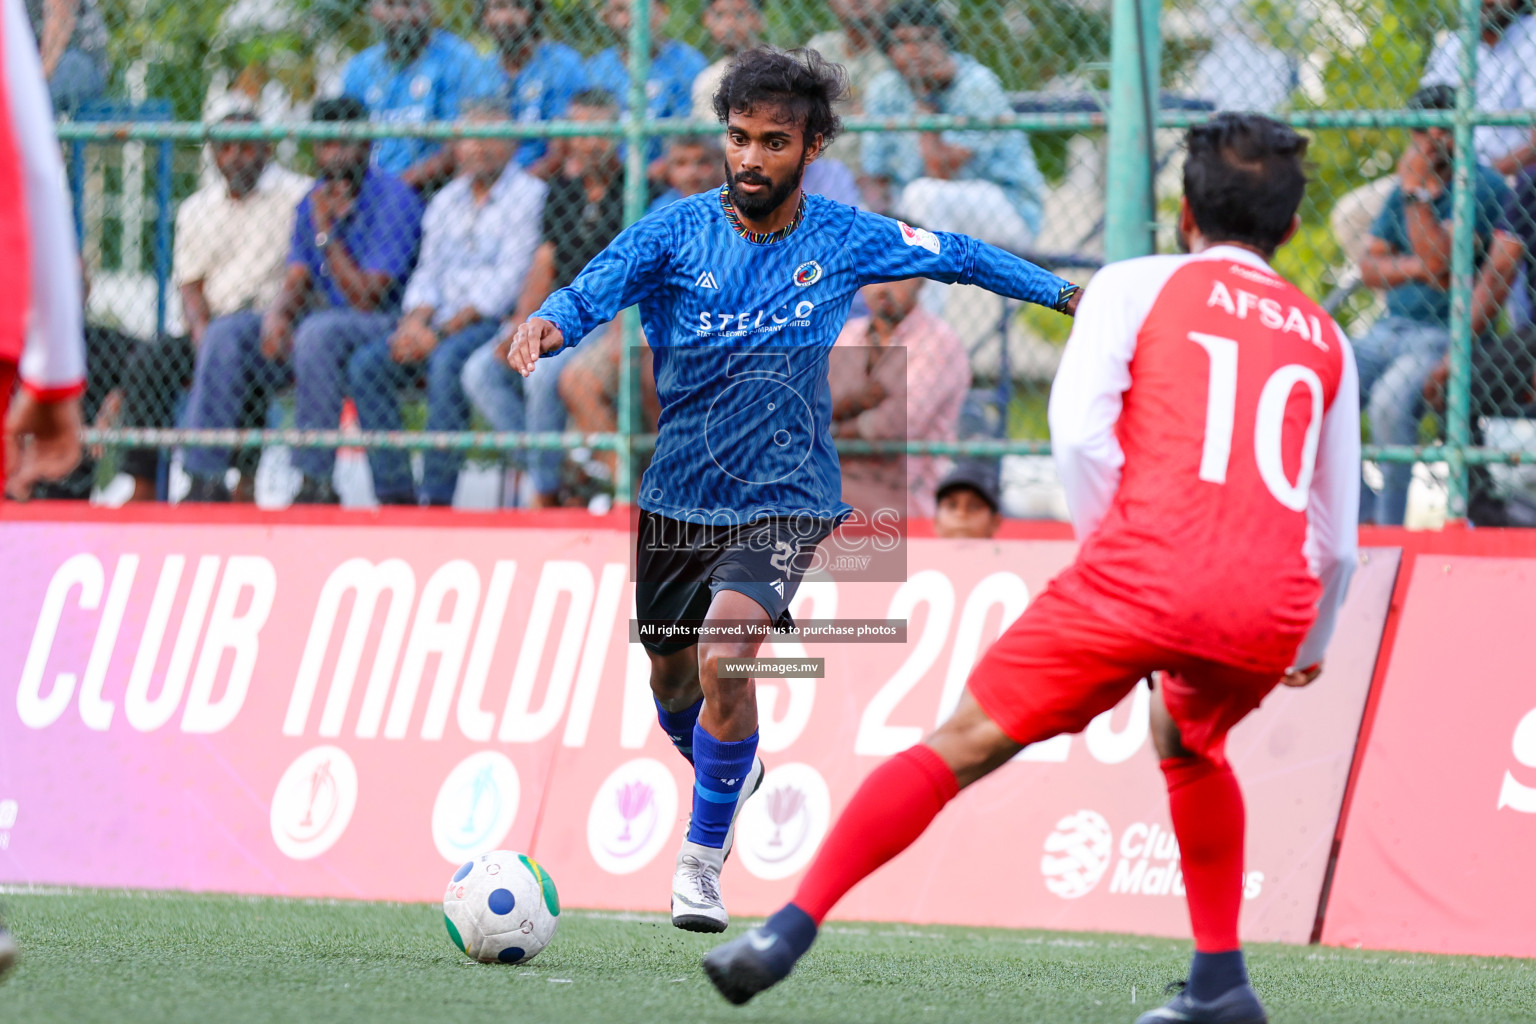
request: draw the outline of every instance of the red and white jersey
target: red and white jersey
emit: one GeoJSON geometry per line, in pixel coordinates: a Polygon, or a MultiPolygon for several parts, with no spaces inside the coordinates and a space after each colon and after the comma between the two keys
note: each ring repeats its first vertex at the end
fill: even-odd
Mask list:
{"type": "Polygon", "coordinates": [[[1055,459],[1081,546],[1078,561],[1053,582],[1064,594],[1170,648],[1259,672],[1311,665],[1321,660],[1356,560],[1360,462],[1358,377],[1350,344],[1330,317],[1254,253],[1235,246],[1217,246],[1196,255],[1146,257],[1113,264],[1099,271],[1084,294],[1050,397],[1049,418],[1055,459]]]}
{"type": "Polygon", "coordinates": [[[19,363],[22,382],[30,391],[46,399],[68,397],[84,388],[85,364],[80,274],[72,217],[47,88],[23,0],[0,0],[0,159],[0,361],[19,363]]]}

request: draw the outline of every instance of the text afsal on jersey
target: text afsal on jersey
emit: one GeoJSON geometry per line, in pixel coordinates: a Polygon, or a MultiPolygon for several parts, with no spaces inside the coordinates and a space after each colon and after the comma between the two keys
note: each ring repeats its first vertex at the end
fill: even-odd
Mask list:
{"type": "Polygon", "coordinates": [[[1314,315],[1308,316],[1296,305],[1284,305],[1274,298],[1262,297],[1243,289],[1237,289],[1235,294],[1219,279],[1214,281],[1212,291],[1207,301],[1207,308],[1218,308],[1240,320],[1246,320],[1251,313],[1256,313],[1263,327],[1288,333],[1295,333],[1324,351],[1330,348],[1324,337],[1320,318],[1314,315]]]}

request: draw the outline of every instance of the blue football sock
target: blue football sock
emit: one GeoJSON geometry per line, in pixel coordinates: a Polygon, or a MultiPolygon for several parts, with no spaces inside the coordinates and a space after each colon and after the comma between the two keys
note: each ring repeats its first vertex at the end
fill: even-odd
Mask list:
{"type": "Polygon", "coordinates": [[[693,733],[704,700],[701,696],[694,704],[680,711],[668,711],[660,702],[656,701],[658,720],[663,730],[681,755],[693,764],[693,733]]]}
{"type": "Polygon", "coordinates": [[[1249,982],[1242,950],[1220,953],[1194,953],[1189,980],[1189,995],[1202,1002],[1209,1002],[1218,998],[1227,992],[1249,982]]]}
{"type": "Polygon", "coordinates": [[[718,849],[723,847],[741,789],[754,762],[759,738],[756,732],[745,740],[730,742],[718,740],[696,723],[693,735],[693,752],[696,777],[692,819],[687,841],[704,846],[718,849]]]}

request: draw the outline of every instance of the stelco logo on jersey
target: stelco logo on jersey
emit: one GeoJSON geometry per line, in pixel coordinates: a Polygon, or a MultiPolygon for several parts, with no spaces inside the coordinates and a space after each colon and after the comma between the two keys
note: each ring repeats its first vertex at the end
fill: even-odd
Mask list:
{"type": "Polygon", "coordinates": [[[809,318],[816,307],[815,303],[808,300],[803,300],[793,303],[788,303],[776,310],[758,310],[741,312],[729,311],[701,311],[695,332],[698,336],[739,337],[755,334],[775,333],[787,327],[805,327],[810,325],[809,318]]]}

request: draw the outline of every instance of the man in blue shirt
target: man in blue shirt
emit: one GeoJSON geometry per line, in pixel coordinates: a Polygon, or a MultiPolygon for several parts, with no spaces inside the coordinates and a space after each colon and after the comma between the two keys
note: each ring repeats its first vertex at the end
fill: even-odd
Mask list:
{"type": "Polygon", "coordinates": [[[676,861],[671,905],[675,927],[717,932],[729,925],[718,883],[737,811],[762,779],[752,680],[722,673],[721,659],[753,657],[770,625],[790,625],[789,604],[820,543],[852,510],[842,499],[840,469],[832,438],[828,359],[858,287],[917,276],[974,284],[1071,313],[1077,286],[972,238],[924,231],[802,191],[803,170],[841,128],[832,106],[848,88],[843,71],[809,50],[790,54],[756,48],[739,55],[716,93],[715,114],[726,123],[727,186],[677,201],[627,229],[517,329],[509,354],[510,365],[523,375],[635,302],[651,348],[661,409],[655,455],[640,484],[636,574],[637,621],[651,664],[651,683],[662,727],[696,772],[690,830],[676,861]],[[717,640],[735,626],[746,632],[717,640]]]}
{"type": "MultiPolygon", "coordinates": [[[[693,82],[709,63],[704,56],[683,42],[666,38],[660,33],[668,17],[668,6],[660,0],[653,0],[651,7],[652,56],[646,88],[649,116],[653,118],[685,118],[691,115],[693,82]]],[[[625,111],[629,100],[629,79],[627,67],[627,42],[630,25],[631,0],[606,0],[602,16],[604,23],[618,38],[619,44],[599,52],[587,62],[586,71],[589,85],[610,92],[625,111]]],[[[660,178],[664,171],[661,140],[653,139],[648,143],[647,158],[651,163],[651,177],[660,178]]]]}
{"type": "MultiPolygon", "coordinates": [[[[370,143],[322,138],[313,145],[320,180],[298,206],[283,287],[263,318],[259,350],[268,362],[290,364],[296,383],[296,425],[301,429],[336,429],[344,400],[345,368],[355,349],[389,332],[399,312],[402,292],[417,257],[423,208],[415,192],[398,179],[369,165],[370,143]]],[[[311,448],[296,450],[292,461],[305,475],[296,503],[336,503],[331,480],[335,451],[311,448]]],[[[316,121],[360,121],[367,113],[357,99],[342,97],[317,103],[311,116],[316,121]]]]}
{"type": "MultiPolygon", "coordinates": [[[[1448,129],[1415,130],[1398,167],[1399,182],[1371,227],[1367,251],[1359,266],[1365,286],[1385,291],[1386,313],[1354,342],[1362,400],[1375,444],[1416,445],[1424,412],[1423,387],[1449,349],[1451,234],[1454,137],[1448,129]]],[[[1473,336],[1481,335],[1495,324],[1516,275],[1524,248],[1506,220],[1511,192],[1497,172],[1481,164],[1474,169],[1477,274],[1472,297],[1473,336]]],[[[1404,523],[1412,466],[1408,463],[1383,463],[1383,487],[1379,495],[1362,486],[1361,521],[1392,525],[1404,523]]],[[[1411,109],[1453,109],[1456,94],[1451,86],[1437,85],[1423,88],[1408,101],[1411,109]]]]}
{"type": "MultiPolygon", "coordinates": [[[[434,27],[435,14],[432,0],[373,0],[369,10],[384,40],[351,58],[343,72],[342,93],[364,103],[374,123],[413,124],[455,119],[472,78],[482,70],[484,64],[475,50],[460,38],[434,27]]],[[[373,153],[374,165],[416,189],[431,189],[452,174],[452,154],[439,143],[421,138],[392,138],[377,141],[373,153]]]]}
{"type": "MultiPolygon", "coordinates": [[[[481,0],[477,22],[496,47],[485,59],[483,81],[474,87],[506,98],[512,119],[521,123],[534,123],[564,117],[572,98],[587,87],[582,57],[569,45],[540,38],[545,22],[546,0],[481,0]]],[[[555,170],[548,143],[542,139],[523,139],[515,157],[517,164],[540,178],[548,178],[555,170]]]]}
{"type": "MultiPolygon", "coordinates": [[[[868,135],[862,145],[863,173],[890,191],[887,209],[924,227],[966,233],[1015,251],[1027,248],[1041,228],[1044,183],[1024,132],[947,131],[943,132],[885,132],[868,135]]],[[[864,112],[871,117],[907,117],[930,114],[982,117],[1006,116],[1014,113],[996,74],[970,57],[954,51],[955,31],[946,16],[929,0],[901,0],[886,13],[887,50],[893,67],[868,82],[864,112]]]]}

